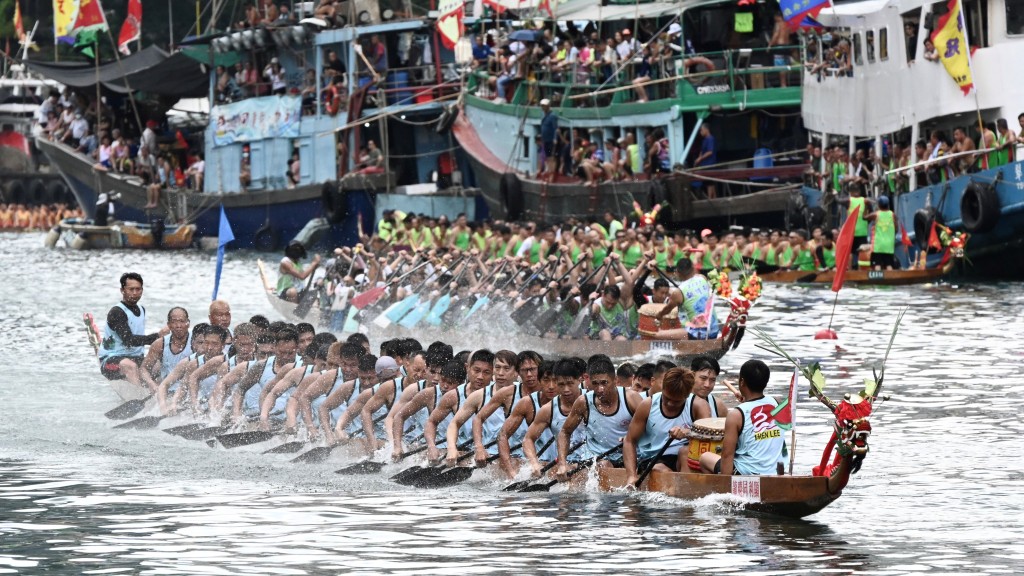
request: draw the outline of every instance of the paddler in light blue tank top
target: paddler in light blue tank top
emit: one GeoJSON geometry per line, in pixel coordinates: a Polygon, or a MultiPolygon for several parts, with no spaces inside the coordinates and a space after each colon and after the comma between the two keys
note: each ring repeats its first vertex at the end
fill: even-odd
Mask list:
{"type": "MultiPolygon", "coordinates": [[[[484,423],[490,421],[494,414],[501,413],[501,425],[494,431],[494,440],[500,442],[500,432],[506,420],[517,403],[540,389],[540,383],[538,377],[540,366],[544,359],[536,352],[527,350],[514,356],[514,368],[520,379],[518,383],[495,392],[493,396],[479,411],[473,423],[475,458],[478,466],[485,464],[487,452],[492,455],[500,453],[497,445],[483,450],[488,440],[483,437],[484,423]]],[[[513,444],[519,445],[527,427],[517,427],[513,435],[513,444]]],[[[522,455],[521,450],[517,448],[515,456],[522,455]]]]}
{"type": "Polygon", "coordinates": [[[145,309],[138,304],[143,294],[143,281],[141,275],[129,271],[121,276],[120,281],[122,300],[108,311],[102,334],[101,347],[98,353],[101,374],[109,380],[125,379],[132,385],[143,387],[139,367],[145,356],[145,346],[150,345],[161,337],[170,333],[169,327],[164,326],[155,334],[145,334],[145,309]]]}
{"type": "MultiPolygon", "coordinates": [[[[523,441],[523,452],[534,477],[540,476],[543,466],[542,462],[553,462],[558,456],[557,441],[551,444],[547,450],[538,453],[539,448],[550,438],[556,438],[576,401],[582,394],[579,382],[583,375],[574,361],[563,359],[555,363],[553,371],[557,394],[551,401],[541,407],[528,429],[523,441]]],[[[571,451],[568,455],[568,462],[578,462],[589,458],[590,454],[585,448],[586,435],[585,428],[578,426],[569,439],[571,451]]]]}
{"type": "Polygon", "coordinates": [[[621,450],[621,439],[626,435],[633,415],[643,399],[635,392],[616,386],[615,366],[608,360],[601,359],[591,362],[588,368],[591,389],[576,400],[557,437],[559,460],[556,475],[563,478],[569,470],[567,462],[571,436],[582,423],[586,431],[586,446],[594,457],[602,457],[595,465],[601,467],[614,466],[622,459],[616,452],[621,450]]]}
{"type": "Polygon", "coordinates": [[[300,359],[295,355],[298,348],[298,333],[294,330],[287,327],[278,331],[275,337],[275,354],[262,362],[257,362],[241,381],[237,385],[233,398],[233,415],[236,420],[241,420],[243,415],[255,417],[259,415],[259,401],[264,387],[277,377],[277,373],[300,359]]]}
{"type": "Polygon", "coordinates": [[[688,432],[693,423],[684,409],[695,382],[692,371],[680,368],[670,368],[662,378],[662,389],[651,397],[643,400],[632,419],[623,447],[623,462],[628,475],[627,485],[635,485],[638,479],[638,460],[647,460],[658,457],[654,470],[669,472],[683,471],[678,457],[679,451],[688,445],[688,432]],[[667,442],[669,447],[662,450],[667,442]]]}
{"type": "Polygon", "coordinates": [[[759,360],[749,360],[741,367],[738,384],[738,388],[743,400],[737,407],[730,410],[726,416],[724,437],[721,456],[712,452],[706,452],[700,457],[701,472],[728,475],[778,475],[781,471],[781,459],[784,447],[782,432],[771,413],[777,406],[777,402],[764,394],[770,378],[770,371],[767,365],[759,360]]]}
{"type": "Polygon", "coordinates": [[[721,371],[719,363],[712,356],[702,355],[691,360],[690,369],[694,374],[695,382],[692,392],[688,398],[685,409],[691,422],[695,422],[699,419],[724,417],[728,411],[722,399],[712,394],[721,371]]]}
{"type": "MultiPolygon", "coordinates": [[[[499,467],[510,480],[518,474],[520,460],[525,454],[523,448],[527,431],[541,409],[557,396],[558,390],[553,373],[554,362],[544,361],[539,366],[538,375],[539,389],[523,397],[514,404],[498,435],[499,467]]],[[[555,444],[550,442],[543,452],[548,456],[555,444]]],[[[548,432],[541,440],[542,445],[554,437],[548,432]]],[[[532,373],[527,369],[524,373],[528,376],[532,373]]],[[[529,360],[524,360],[523,365],[529,364],[529,360]]]]}
{"type": "MultiPolygon", "coordinates": [[[[470,394],[484,388],[491,381],[493,373],[494,353],[482,348],[471,355],[467,374],[467,382],[451,392],[445,394],[440,403],[432,412],[424,427],[425,431],[424,435],[427,442],[427,456],[429,460],[436,460],[442,456],[437,447],[436,439],[439,434],[444,435],[449,448],[454,450],[459,444],[472,440],[472,427],[468,422],[460,426],[453,426],[451,422],[444,428],[438,427],[457,412],[470,394]]],[[[451,458],[449,465],[454,464],[455,458],[451,458]]]]}
{"type": "Polygon", "coordinates": [[[485,387],[468,395],[464,402],[461,402],[458,410],[451,421],[461,430],[465,427],[469,428],[478,462],[484,462],[489,455],[496,455],[498,451],[496,441],[507,414],[507,410],[492,410],[481,420],[480,411],[497,395],[507,388],[518,385],[516,378],[517,355],[509,350],[499,350],[494,356],[493,380],[485,387]]]}
{"type": "Polygon", "coordinates": [[[161,413],[167,415],[171,414],[172,400],[182,383],[187,383],[187,378],[199,368],[206,364],[198,361],[207,351],[205,342],[207,333],[212,327],[206,323],[199,323],[193,327],[190,339],[190,353],[169,372],[157,385],[155,394],[157,399],[157,403],[161,413]]]}
{"type": "Polygon", "coordinates": [[[337,341],[336,337],[327,331],[316,335],[306,349],[306,353],[313,363],[294,367],[274,383],[260,402],[260,421],[263,426],[269,427],[271,418],[279,419],[284,415],[289,402],[297,391],[303,384],[307,386],[316,379],[326,370],[328,353],[331,345],[337,341]]]}
{"type": "Polygon", "coordinates": [[[187,310],[181,307],[175,307],[170,309],[167,315],[167,323],[170,333],[151,345],[142,363],[141,380],[150,390],[155,390],[161,381],[166,378],[177,365],[186,359],[192,351],[191,344],[190,321],[187,310]]]}
{"type": "MultiPolygon", "coordinates": [[[[392,426],[392,437],[399,437],[405,429],[406,421],[415,417],[422,422],[423,435],[421,437],[427,445],[436,447],[443,439],[450,416],[439,420],[434,425],[433,432],[429,437],[426,432],[427,423],[434,410],[438,407],[445,396],[455,392],[456,388],[465,380],[466,374],[465,364],[456,360],[450,360],[443,365],[437,374],[438,382],[437,386],[428,387],[418,392],[400,407],[394,416],[392,426]]],[[[404,452],[403,442],[395,442],[393,446],[393,458],[399,458],[404,452]]]]}

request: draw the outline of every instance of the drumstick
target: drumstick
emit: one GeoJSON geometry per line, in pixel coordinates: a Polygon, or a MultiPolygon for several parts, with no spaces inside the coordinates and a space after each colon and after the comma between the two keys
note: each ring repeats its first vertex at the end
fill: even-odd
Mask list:
{"type": "Polygon", "coordinates": [[[736,398],[742,402],[743,399],[741,394],[738,389],[737,389],[730,383],[728,381],[722,380],[722,384],[732,393],[736,396],[736,398]]]}

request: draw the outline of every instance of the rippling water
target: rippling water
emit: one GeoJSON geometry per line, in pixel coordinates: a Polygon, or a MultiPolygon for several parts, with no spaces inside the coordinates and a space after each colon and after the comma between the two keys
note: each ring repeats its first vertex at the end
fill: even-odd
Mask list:
{"type": "MultiPolygon", "coordinates": [[[[842,349],[810,337],[827,323],[833,295],[826,290],[768,285],[752,316],[752,324],[764,327],[796,357],[822,360],[831,393],[854,391],[880,362],[896,310],[910,307],[887,365],[885,387],[891,399],[877,407],[869,456],[841,499],[810,519],[794,521],[743,513],[727,497],[685,501],[654,495],[580,493],[504,494],[495,479],[480,476],[457,488],[414,492],[383,480],[387,475],[345,478],[332,473],[345,459],[301,466],[256,452],[216,450],[154,431],[115,431],[102,414],[119,401],[100,376],[79,319],[84,310],[101,315],[118,299],[117,278],[127,268],[142,272],[147,283],[143,302],[152,318],[162,317],[171,305],[186,305],[194,321],[204,317],[212,284],[212,254],[84,253],[44,250],[39,235],[0,235],[0,264],[8,279],[0,287],[0,327],[7,338],[0,359],[7,370],[0,391],[0,573],[106,574],[111,573],[260,574],[365,573],[613,573],[690,572],[903,574],[908,573],[1024,573],[1024,463],[1020,405],[1024,402],[1023,291],[1021,284],[970,284],[842,291],[835,320],[842,349]]],[[[220,292],[232,303],[236,323],[256,313],[272,314],[261,291],[253,254],[230,254],[220,292]]],[[[803,398],[798,414],[797,471],[814,466],[829,432],[826,409],[803,398]]],[[[782,394],[789,369],[756,347],[749,332],[740,349],[722,361],[732,375],[748,357],[763,357],[774,368],[773,390],[782,394]]]]}

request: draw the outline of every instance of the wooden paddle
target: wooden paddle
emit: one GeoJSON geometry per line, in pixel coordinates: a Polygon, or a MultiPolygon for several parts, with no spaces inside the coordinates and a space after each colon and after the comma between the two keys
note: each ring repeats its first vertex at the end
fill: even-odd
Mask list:
{"type": "Polygon", "coordinates": [[[643,472],[639,475],[637,480],[632,487],[639,488],[647,477],[653,470],[662,456],[672,443],[677,440],[670,436],[663,446],[659,450],[653,458],[649,459],[643,472]]]}
{"type": "MultiPolygon", "coordinates": [[[[297,305],[293,312],[298,318],[303,319],[307,316],[318,297],[319,289],[312,289],[315,273],[315,266],[310,272],[310,276],[303,291],[299,295],[299,300],[297,305]]],[[[355,262],[355,254],[353,254],[353,267],[355,262]]]]}
{"type": "Polygon", "coordinates": [[[186,437],[186,435],[194,433],[207,428],[209,426],[204,423],[195,423],[164,429],[164,432],[174,436],[179,436],[186,437]]]}
{"type": "MultiPolygon", "coordinates": [[[[564,303],[560,298],[556,303],[551,306],[534,319],[533,324],[540,334],[546,333],[557,321],[563,309],[564,303]]],[[[586,260],[581,258],[563,277],[558,280],[559,285],[578,266],[586,260]]],[[[581,281],[577,283],[581,286],[584,285],[598,273],[600,269],[593,271],[581,281]]]]}
{"type": "MultiPolygon", "coordinates": [[[[511,492],[519,491],[527,487],[532,484],[532,479],[526,480],[515,482],[503,488],[502,491],[511,492]]],[[[557,456],[556,459],[541,468],[540,473],[542,476],[546,473],[558,463],[557,456]]],[[[580,442],[569,448],[569,454],[573,453],[585,444],[585,442],[580,442]]],[[[545,446],[545,450],[554,439],[553,437],[545,446]]],[[[544,449],[540,449],[537,454],[542,453],[544,449]]]]}
{"type": "MultiPolygon", "coordinates": [[[[539,306],[543,296],[529,297],[522,305],[513,310],[509,316],[517,325],[522,325],[527,321],[534,317],[535,312],[539,306]]],[[[534,279],[545,277],[549,267],[550,269],[553,265],[556,269],[561,257],[554,262],[548,262],[528,279],[524,284],[520,294],[529,288],[530,284],[534,279]]]]}
{"type": "Polygon", "coordinates": [[[550,490],[550,488],[562,481],[567,481],[581,471],[590,467],[595,462],[604,458],[617,451],[622,449],[622,443],[593,458],[583,461],[577,466],[566,474],[564,480],[560,480],[556,479],[548,482],[533,484],[520,490],[520,492],[545,492],[550,490]]]}
{"type": "Polygon", "coordinates": [[[160,416],[152,416],[142,417],[119,424],[113,427],[115,429],[134,429],[143,430],[155,428],[163,419],[167,417],[165,414],[160,416]]]}
{"type": "Polygon", "coordinates": [[[147,402],[154,397],[152,393],[143,398],[131,400],[124,403],[115,408],[110,410],[104,414],[108,419],[117,420],[125,420],[133,417],[145,408],[147,402]]]}
{"type": "MultiPolygon", "coordinates": [[[[344,468],[335,471],[336,474],[366,474],[377,473],[386,466],[388,462],[375,461],[369,458],[344,468]]],[[[427,449],[427,445],[426,444],[404,453],[396,461],[400,461],[412,455],[420,453],[427,449]]],[[[437,443],[438,446],[446,443],[446,438],[442,438],[437,443]]]]}
{"type": "MultiPolygon", "coordinates": [[[[399,479],[399,474],[391,478],[395,482],[405,485],[423,487],[419,485],[432,477],[451,469],[443,464],[437,466],[423,467],[399,479]]],[[[473,456],[474,452],[470,450],[456,459],[456,463],[463,461],[473,456]]],[[[483,446],[488,448],[497,444],[497,438],[483,446]]],[[[460,450],[465,449],[463,446],[459,446],[460,450]]]]}
{"type": "Polygon", "coordinates": [[[288,442],[267,450],[263,452],[263,454],[292,453],[298,452],[300,450],[305,446],[306,442],[304,441],[291,441],[293,442],[288,442]]]}
{"type": "MultiPolygon", "coordinates": [[[[333,450],[343,444],[347,444],[347,442],[339,442],[331,445],[316,447],[298,456],[290,461],[293,463],[317,463],[322,461],[328,457],[333,450]]],[[[365,434],[364,429],[361,427],[350,435],[350,439],[365,434]]],[[[388,414],[383,414],[375,419],[371,423],[376,424],[384,420],[388,414]]]]}
{"type": "Polygon", "coordinates": [[[221,434],[216,436],[213,445],[218,442],[225,448],[229,449],[264,442],[269,440],[276,436],[283,428],[275,428],[268,431],[249,431],[234,433],[221,434]]]}
{"type": "MultiPolygon", "coordinates": [[[[593,301],[581,298],[581,305],[576,317],[567,332],[572,338],[579,338],[583,336],[585,321],[589,319],[592,313],[592,309],[593,301]]],[[[610,262],[605,269],[603,276],[596,286],[595,291],[600,291],[612,267],[610,262]]]]}
{"type": "MultiPolygon", "coordinates": [[[[453,486],[469,479],[473,474],[477,468],[473,467],[454,466],[432,476],[427,476],[421,477],[420,481],[412,485],[418,488],[441,488],[453,486]]],[[[487,458],[485,462],[490,463],[500,458],[500,454],[496,454],[487,458]]],[[[510,451],[514,451],[520,448],[522,444],[518,444],[510,447],[510,451]]]]}
{"type": "MultiPolygon", "coordinates": [[[[413,466],[400,472],[389,478],[389,480],[402,484],[407,478],[412,477],[426,470],[430,470],[437,467],[425,466],[413,466]]],[[[457,446],[458,451],[464,451],[473,445],[473,440],[469,440],[457,446]]],[[[426,445],[421,450],[426,450],[426,445]]]]}

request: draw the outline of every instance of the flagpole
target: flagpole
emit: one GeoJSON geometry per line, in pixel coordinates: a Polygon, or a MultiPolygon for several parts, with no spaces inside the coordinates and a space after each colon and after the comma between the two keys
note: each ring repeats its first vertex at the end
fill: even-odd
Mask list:
{"type": "MultiPolygon", "coordinates": [[[[114,39],[105,13],[100,5],[100,11],[108,37],[111,41],[116,61],[123,80],[124,80],[124,85],[127,90],[128,96],[140,133],[143,131],[143,127],[137,106],[127,75],[124,70],[120,57],[119,47],[114,39]]],[[[139,24],[140,44],[141,42],[141,21],[139,24]]],[[[96,47],[97,51],[97,67],[98,65],[98,40],[96,47]]]]}
{"type": "Polygon", "coordinates": [[[796,445],[796,417],[795,419],[797,395],[796,388],[799,381],[799,369],[795,367],[791,383],[789,394],[789,398],[791,419],[791,432],[789,468],[789,475],[792,476],[794,468],[796,445]]]}
{"type": "Polygon", "coordinates": [[[958,15],[958,23],[962,25],[962,31],[966,47],[966,53],[969,70],[971,74],[972,86],[976,108],[976,112],[979,125],[979,132],[981,136],[982,146],[984,148],[984,138],[985,134],[983,121],[981,113],[976,80],[973,70],[971,50],[971,45],[969,39],[968,29],[963,14],[963,4],[962,0],[957,0],[958,6],[957,17],[958,15]]]}

